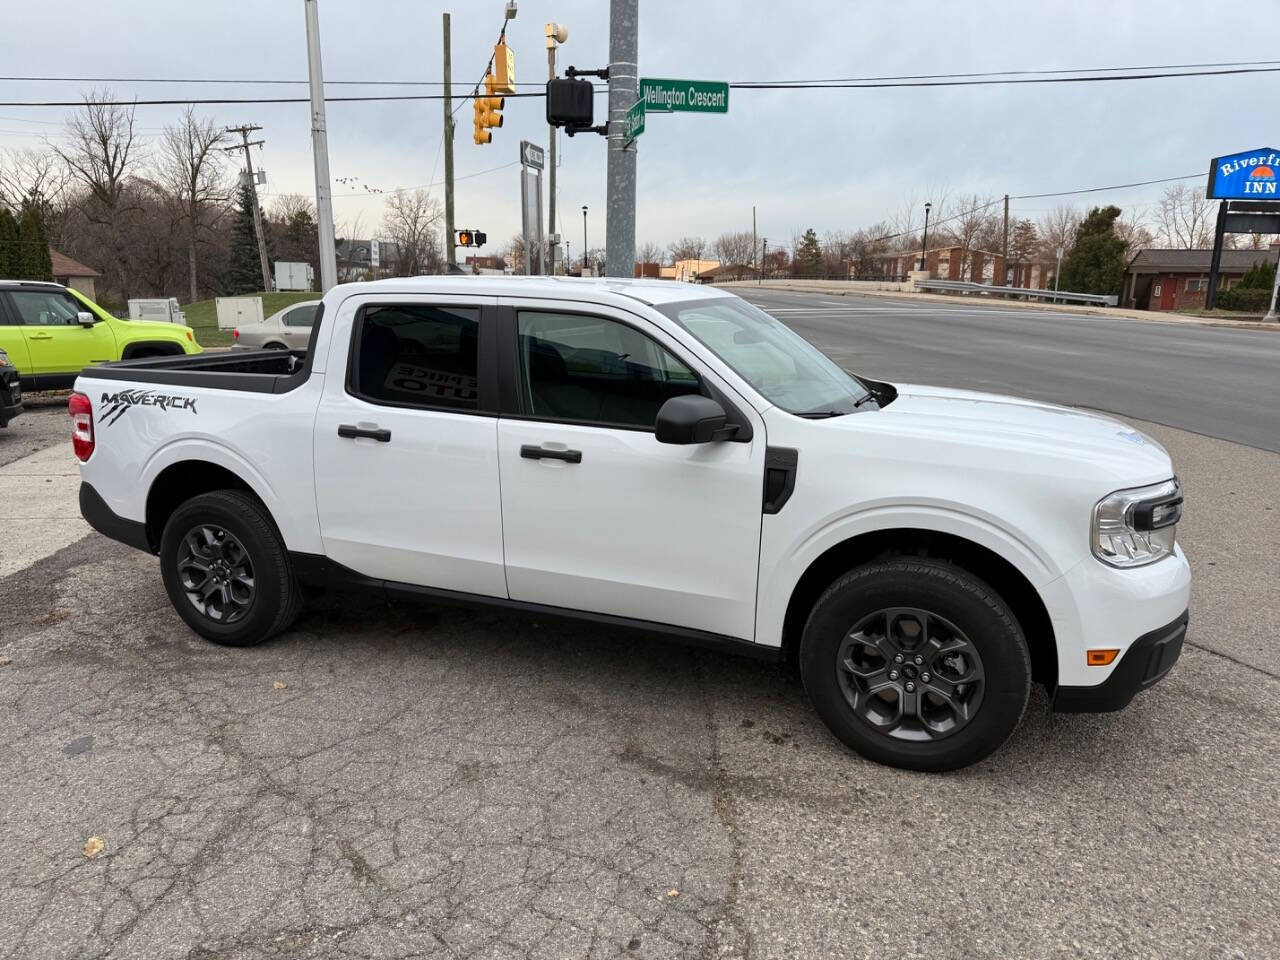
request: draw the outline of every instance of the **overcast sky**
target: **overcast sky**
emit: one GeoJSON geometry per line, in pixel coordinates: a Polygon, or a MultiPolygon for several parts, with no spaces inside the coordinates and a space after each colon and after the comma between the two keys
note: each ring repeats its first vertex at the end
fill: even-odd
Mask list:
{"type": "MultiPolygon", "coordinates": [[[[760,234],[786,242],[797,229],[852,229],[891,217],[910,196],[922,202],[932,190],[998,195],[1068,190],[1208,171],[1209,157],[1263,145],[1275,139],[1277,73],[1108,83],[838,91],[731,91],[728,115],[651,115],[638,145],[638,243],[751,227],[751,204],[757,205],[760,234]]],[[[1276,55],[1276,19],[1250,16],[1245,5],[1212,17],[1204,0],[1021,2],[777,2],[773,0],[640,0],[639,58],[641,75],[736,81],[1262,60],[1276,55]]],[[[224,0],[200,4],[167,0],[58,0],[6,10],[3,75],[306,79],[307,70],[302,0],[224,0]]],[[[442,12],[451,11],[455,91],[478,80],[501,24],[504,1],[320,0],[324,69],[328,80],[440,80],[442,12]]],[[[330,103],[328,117],[332,175],[380,189],[422,185],[442,179],[440,102],[330,103]]],[[[472,144],[470,105],[459,111],[455,149],[457,226],[479,228],[501,242],[519,229],[519,167],[480,173],[516,161],[520,139],[548,143],[542,99],[508,99],[505,125],[485,147],[472,144]]],[[[603,0],[522,0],[508,32],[520,81],[546,80],[543,24],[554,19],[570,27],[559,64],[595,68],[608,62],[608,3],[603,0]]],[[[261,123],[267,147],[254,159],[268,171],[267,194],[314,192],[307,106],[292,104],[200,106],[220,123],[261,123]]],[[[605,141],[596,135],[561,138],[559,201],[572,251],[581,251],[582,204],[589,206],[589,244],[604,246],[605,141]]],[[[0,146],[38,145],[40,135],[56,134],[66,109],[0,107],[0,146]]],[[[307,88],[113,83],[114,93],[131,97],[304,95],[307,88]]],[[[333,183],[339,233],[376,234],[382,203],[356,186],[333,183]]],[[[0,100],[75,99],[88,84],[2,82],[0,100]]],[[[1148,210],[1161,186],[1071,199],[1148,210]]],[[[139,106],[137,124],[150,141],[181,107],[139,106]]],[[[1013,214],[1035,218],[1060,200],[1014,201],[1013,214]]],[[[378,90],[330,87],[330,96],[378,90]]]]}

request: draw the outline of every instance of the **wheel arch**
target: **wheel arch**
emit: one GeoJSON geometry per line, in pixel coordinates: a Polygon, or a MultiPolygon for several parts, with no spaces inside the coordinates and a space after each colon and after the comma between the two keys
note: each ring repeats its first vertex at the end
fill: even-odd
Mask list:
{"type": "Polygon", "coordinates": [[[261,505],[268,516],[275,522],[269,507],[257,491],[241,476],[229,468],[207,460],[183,459],[169,464],[160,471],[149,486],[145,506],[145,528],[147,540],[152,552],[158,552],[163,531],[168,519],[181,504],[195,496],[221,489],[234,489],[248,494],[261,505]]]}
{"type": "Polygon", "coordinates": [[[126,360],[152,356],[176,356],[185,354],[183,346],[179,343],[165,340],[159,341],[142,340],[126,344],[123,348],[121,354],[121,359],[126,360]]]}
{"type": "Polygon", "coordinates": [[[1029,646],[1034,681],[1053,689],[1057,681],[1057,646],[1052,620],[1042,597],[1030,580],[1011,562],[989,547],[953,533],[914,527],[897,527],[864,532],[836,543],[812,560],[791,589],[782,626],[782,644],[785,658],[794,663],[800,638],[814,604],[825,589],[845,572],[867,562],[898,557],[925,557],[950,562],[983,580],[1003,598],[1018,621],[1029,646]]]}

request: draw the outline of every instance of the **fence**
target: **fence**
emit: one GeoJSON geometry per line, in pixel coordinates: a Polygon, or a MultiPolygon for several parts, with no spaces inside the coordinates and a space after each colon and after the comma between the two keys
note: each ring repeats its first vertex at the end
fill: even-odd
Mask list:
{"type": "Polygon", "coordinates": [[[1068,303],[1083,303],[1115,307],[1118,303],[1118,297],[1114,295],[1107,295],[989,285],[960,281],[932,280],[922,280],[915,283],[919,289],[931,292],[1012,296],[1068,303]]]}

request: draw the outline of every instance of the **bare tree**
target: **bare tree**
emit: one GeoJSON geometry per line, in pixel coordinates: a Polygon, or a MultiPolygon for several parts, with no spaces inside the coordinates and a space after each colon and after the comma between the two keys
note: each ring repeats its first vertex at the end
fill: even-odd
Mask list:
{"type": "Polygon", "coordinates": [[[67,120],[67,142],[55,147],[73,177],[85,187],[89,195],[83,211],[89,222],[104,229],[111,269],[117,274],[122,299],[127,300],[131,291],[125,233],[127,214],[140,208],[129,196],[127,188],[142,157],[135,144],[134,109],[115,103],[109,91],[86,95],[84,106],[67,120]]]}
{"type": "Polygon", "coordinates": [[[723,233],[715,241],[714,248],[715,254],[722,264],[731,265],[750,265],[754,260],[754,238],[752,233],[745,231],[723,233]]]}
{"type": "Polygon", "coordinates": [[[35,202],[43,207],[61,202],[69,182],[69,176],[66,166],[56,152],[49,150],[40,151],[29,148],[0,152],[0,202],[16,211],[28,203],[35,202]]]}
{"type": "Polygon", "coordinates": [[[659,244],[649,241],[640,246],[637,255],[638,262],[643,263],[656,263],[661,264],[664,257],[664,250],[659,244]]]}
{"type": "Polygon", "coordinates": [[[1170,247],[1185,249],[1199,249],[1208,247],[1212,243],[1211,202],[1198,191],[1183,184],[1176,184],[1166,189],[1161,198],[1158,210],[1158,235],[1160,242],[1170,247]]]}
{"type": "Polygon", "coordinates": [[[704,238],[696,236],[686,236],[673,243],[669,248],[673,261],[688,260],[692,259],[697,260],[703,259],[708,244],[704,238]]]}
{"type": "Polygon", "coordinates": [[[443,216],[443,209],[440,201],[423,190],[397,190],[387,195],[382,230],[397,247],[399,272],[407,276],[419,275],[438,271],[442,259],[439,241],[439,224],[443,216]]]}
{"type": "Polygon", "coordinates": [[[1152,246],[1155,238],[1145,224],[1135,214],[1127,218],[1121,218],[1116,221],[1114,227],[1116,234],[1124,240],[1126,245],[1125,254],[1126,261],[1131,260],[1141,248],[1152,246]]]}
{"type": "Polygon", "coordinates": [[[972,262],[971,251],[980,249],[989,244],[996,226],[995,207],[997,200],[973,194],[967,197],[961,196],[957,201],[958,212],[952,215],[946,225],[946,232],[961,249],[961,280],[980,282],[982,278],[972,276],[972,262]]]}
{"type": "Polygon", "coordinates": [[[220,212],[220,206],[229,196],[221,175],[222,153],[218,148],[227,140],[227,134],[210,119],[197,119],[193,107],[188,107],[178,123],[165,127],[161,145],[158,171],[160,182],[181,211],[181,221],[184,225],[188,267],[189,296],[192,303],[198,299],[197,246],[211,219],[220,212]]]}
{"type": "Polygon", "coordinates": [[[1041,255],[1048,259],[1056,258],[1060,249],[1064,257],[1074,244],[1076,233],[1082,219],[1079,211],[1071,206],[1060,205],[1043,215],[1037,226],[1041,244],[1041,255]]]}

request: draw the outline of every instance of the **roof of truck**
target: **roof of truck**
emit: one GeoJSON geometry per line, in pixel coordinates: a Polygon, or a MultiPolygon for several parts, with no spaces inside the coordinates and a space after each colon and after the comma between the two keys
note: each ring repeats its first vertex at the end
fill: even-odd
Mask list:
{"type": "Polygon", "coordinates": [[[465,293],[486,296],[525,296],[567,299],[611,294],[629,297],[651,305],[730,296],[731,292],[710,286],[655,279],[589,278],[530,276],[455,276],[394,278],[343,286],[350,287],[358,286],[371,293],[405,292],[428,293],[465,293]]]}

